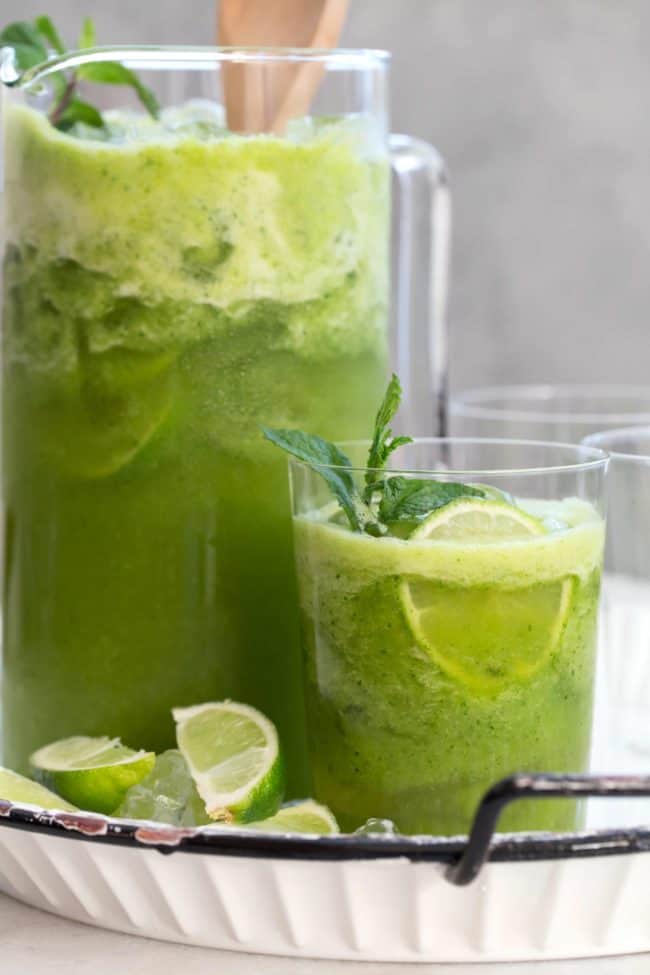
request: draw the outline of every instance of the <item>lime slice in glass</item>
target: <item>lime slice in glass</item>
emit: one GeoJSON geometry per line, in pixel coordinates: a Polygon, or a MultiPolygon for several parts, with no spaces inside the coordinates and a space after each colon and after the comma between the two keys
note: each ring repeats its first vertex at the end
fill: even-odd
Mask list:
{"type": "Polygon", "coordinates": [[[15,803],[34,805],[47,809],[73,812],[78,810],[74,806],[36,782],[13,771],[0,767],[0,799],[15,803]]]}
{"type": "Polygon", "coordinates": [[[508,492],[493,485],[473,482],[471,486],[474,488],[482,490],[486,499],[491,500],[500,501],[514,506],[516,503],[514,497],[508,492]]]}
{"type": "MultiPolygon", "coordinates": [[[[475,694],[493,695],[518,682],[530,679],[548,660],[558,645],[571,611],[574,580],[570,577],[518,587],[490,585],[489,580],[479,585],[455,585],[418,576],[404,577],[399,585],[404,616],[416,642],[447,675],[475,694]]],[[[544,527],[537,519],[503,502],[460,499],[436,511],[423,522],[411,536],[411,540],[475,543],[507,543],[546,534],[544,527]]],[[[469,550],[464,555],[469,561],[474,555],[469,550]]]]}
{"type": "Polygon", "coordinates": [[[121,744],[120,740],[103,737],[77,736],[57,741],[41,748],[30,757],[30,763],[38,780],[80,808],[111,815],[121,803],[127,790],[150,772],[155,762],[155,755],[150,752],[133,750],[121,744]]]}
{"type": "Polygon", "coordinates": [[[78,369],[54,387],[44,386],[43,395],[28,404],[41,435],[41,448],[64,475],[94,479],[115,475],[137,457],[165,425],[171,416],[177,381],[174,352],[141,353],[136,351],[118,350],[96,354],[80,350],[78,369]]]}
{"type": "Polygon", "coordinates": [[[88,386],[84,387],[83,395],[67,397],[45,405],[44,409],[36,414],[36,421],[44,431],[44,448],[65,475],[95,479],[114,475],[133,460],[153,438],[167,418],[172,402],[171,381],[165,376],[138,389],[127,389],[102,397],[88,386]]]}
{"type": "Polygon", "coordinates": [[[178,750],[171,749],[158,756],[150,773],[129,789],[114,815],[128,819],[149,820],[179,826],[193,827],[210,823],[204,804],[197,791],[185,760],[178,750]]]}
{"type": "Polygon", "coordinates": [[[536,518],[517,507],[500,500],[487,500],[472,498],[459,498],[438,509],[426,518],[409,537],[414,540],[457,541],[470,544],[477,543],[506,542],[538,535],[547,534],[543,524],[536,518]]]}
{"type": "Polygon", "coordinates": [[[311,799],[286,805],[270,818],[257,822],[248,824],[247,828],[270,832],[280,832],[318,834],[323,835],[340,833],[339,827],[333,814],[327,807],[320,804],[311,799]]]}
{"type": "Polygon", "coordinates": [[[275,727],[262,713],[247,705],[226,701],[173,709],[173,715],[177,725],[178,746],[187,763],[200,795],[212,820],[224,822],[250,822],[268,818],[276,813],[282,801],[284,786],[284,765],[275,727]]]}

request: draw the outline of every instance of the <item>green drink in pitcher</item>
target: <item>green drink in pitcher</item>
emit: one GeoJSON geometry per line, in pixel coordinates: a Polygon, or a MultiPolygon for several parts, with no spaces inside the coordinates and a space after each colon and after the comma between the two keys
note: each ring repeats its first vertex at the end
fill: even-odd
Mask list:
{"type": "MultiPolygon", "coordinates": [[[[358,437],[366,430],[387,371],[389,172],[385,135],[371,113],[291,122],[283,135],[236,135],[227,131],[215,104],[202,101],[163,111],[156,120],[132,111],[105,111],[101,130],[79,123],[64,131],[20,97],[9,99],[4,112],[5,213],[3,394],[5,536],[3,710],[4,763],[25,770],[28,754],[48,741],[72,734],[121,736],[127,744],[160,751],[174,743],[169,708],[230,696],[257,706],[277,723],[288,756],[291,792],[306,792],[307,782],[290,510],[284,460],[261,436],[260,423],[309,426],[328,437],[358,437]]],[[[217,51],[198,69],[213,78],[220,59],[217,51]]]]}
{"type": "MultiPolygon", "coordinates": [[[[590,742],[597,613],[605,528],[599,510],[606,459],[599,451],[514,441],[392,440],[386,431],[395,384],[381,409],[368,460],[360,444],[338,447],[293,431],[269,431],[269,437],[299,460],[292,464],[295,544],[302,622],[307,720],[315,795],[332,809],[343,829],[354,830],[370,817],[388,817],[403,833],[466,833],[481,795],[498,779],[515,772],[579,772],[586,768],[590,742]],[[396,447],[394,470],[385,470],[386,460],[396,447]]],[[[574,829],[580,815],[574,802],[525,801],[506,811],[500,829],[574,829]]]]}

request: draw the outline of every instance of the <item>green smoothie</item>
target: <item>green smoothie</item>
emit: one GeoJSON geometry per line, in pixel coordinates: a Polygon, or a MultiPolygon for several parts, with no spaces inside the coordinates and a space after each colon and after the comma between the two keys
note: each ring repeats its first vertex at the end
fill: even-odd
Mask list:
{"type": "MultiPolygon", "coordinates": [[[[470,497],[456,500],[439,509],[409,537],[376,537],[352,531],[332,514],[333,505],[294,518],[305,658],[308,728],[316,797],[331,807],[343,829],[355,829],[370,816],[391,818],[404,833],[457,834],[467,830],[481,793],[496,780],[515,771],[578,771],[584,769],[589,750],[597,608],[604,533],[603,521],[589,502],[577,500],[509,503],[470,497]],[[489,515],[492,535],[482,536],[482,524],[489,515]]],[[[570,829],[576,826],[576,807],[570,803],[529,801],[512,806],[503,817],[499,829],[570,829]]]]}
{"type": "Polygon", "coordinates": [[[363,118],[302,124],[282,137],[237,137],[223,131],[206,106],[189,106],[154,121],[123,113],[107,113],[108,138],[88,139],[55,131],[36,111],[15,105],[6,114],[3,410],[5,535],[3,707],[4,762],[24,770],[29,752],[49,741],[72,734],[121,736],[126,743],[158,752],[174,744],[169,708],[228,696],[257,706],[277,723],[289,761],[291,793],[307,791],[295,586],[285,460],[260,438],[259,423],[308,426],[328,437],[360,437],[368,427],[386,374],[388,171],[386,159],[363,118]]]}

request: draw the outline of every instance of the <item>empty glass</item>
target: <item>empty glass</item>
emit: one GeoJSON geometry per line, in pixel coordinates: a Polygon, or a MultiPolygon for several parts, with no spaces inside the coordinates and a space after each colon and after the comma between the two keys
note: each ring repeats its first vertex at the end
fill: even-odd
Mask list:
{"type": "MultiPolygon", "coordinates": [[[[529,437],[567,443],[585,442],[614,452],[609,474],[608,545],[603,592],[594,710],[592,768],[601,771],[641,771],[650,753],[648,706],[650,699],[650,556],[646,551],[650,534],[650,462],[638,455],[650,455],[650,385],[595,384],[589,385],[538,385],[528,384],[473,389],[454,397],[450,406],[450,424],[453,434],[467,436],[529,437]]],[[[642,800],[631,800],[617,806],[617,821],[633,825],[648,819],[650,804],[642,800]]],[[[591,800],[586,820],[592,827],[608,825],[606,804],[591,800]]]]}
{"type": "Polygon", "coordinates": [[[579,443],[590,434],[609,429],[640,424],[650,424],[650,385],[541,385],[509,385],[479,388],[463,392],[452,399],[450,410],[450,426],[452,435],[472,437],[478,436],[534,439],[570,443],[579,443]]]}
{"type": "Polygon", "coordinates": [[[614,767],[632,770],[646,766],[650,755],[650,426],[602,432],[586,438],[585,442],[610,452],[611,458],[608,490],[609,498],[609,522],[603,590],[602,653],[609,714],[607,754],[614,767]]]}

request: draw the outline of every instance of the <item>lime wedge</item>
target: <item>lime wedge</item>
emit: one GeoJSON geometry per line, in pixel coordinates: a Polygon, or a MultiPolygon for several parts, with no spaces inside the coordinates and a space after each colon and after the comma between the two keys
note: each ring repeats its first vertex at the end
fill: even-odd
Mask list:
{"type": "Polygon", "coordinates": [[[204,804],[197,791],[185,760],[178,750],[171,749],[158,756],[150,773],[129,789],[114,815],[122,818],[148,820],[180,826],[193,827],[210,823],[204,804]]]}
{"type": "Polygon", "coordinates": [[[155,756],[152,752],[135,751],[122,745],[118,738],[77,736],[57,741],[41,748],[30,757],[30,763],[38,780],[81,808],[110,815],[121,803],[127,790],[150,772],[155,762],[155,756]]]}
{"type": "Polygon", "coordinates": [[[42,808],[74,812],[77,808],[36,782],[10,770],[0,767],[0,798],[11,802],[38,806],[42,808]]]}
{"type": "Polygon", "coordinates": [[[504,501],[472,498],[460,498],[438,509],[426,518],[409,537],[414,540],[456,541],[474,543],[507,542],[547,533],[544,526],[539,520],[519,508],[504,501]]]}
{"type": "Polygon", "coordinates": [[[329,809],[311,799],[286,805],[273,816],[264,820],[248,824],[247,828],[270,832],[304,833],[325,835],[330,834],[336,834],[340,832],[336,819],[329,809]]]}
{"type": "Polygon", "coordinates": [[[177,741],[211,819],[223,822],[250,822],[268,818],[276,813],[281,803],[284,789],[284,764],[275,727],[263,714],[248,705],[226,701],[176,709],[172,712],[177,725],[177,741]]]}
{"type": "MultiPolygon", "coordinates": [[[[420,577],[405,577],[400,583],[400,596],[405,618],[418,646],[430,656],[446,675],[477,695],[494,695],[516,682],[528,680],[541,668],[557,648],[571,611],[574,580],[570,577],[516,588],[485,584],[470,586],[454,585],[420,577]]],[[[411,539],[448,542],[491,543],[519,541],[546,533],[543,525],[535,518],[504,502],[460,499],[436,511],[411,535],[411,539]]]]}

